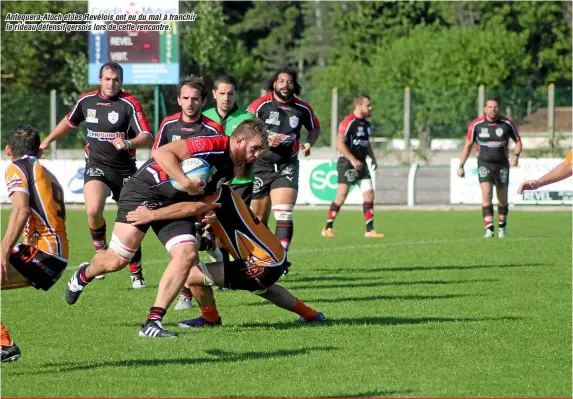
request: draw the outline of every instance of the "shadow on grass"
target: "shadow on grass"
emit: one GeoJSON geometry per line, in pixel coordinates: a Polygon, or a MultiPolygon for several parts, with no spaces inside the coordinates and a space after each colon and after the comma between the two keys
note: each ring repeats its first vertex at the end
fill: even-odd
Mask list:
{"type": "Polygon", "coordinates": [[[411,395],[416,391],[410,390],[394,391],[378,390],[376,391],[371,391],[356,393],[352,393],[350,394],[346,393],[342,393],[337,395],[323,396],[319,396],[319,398],[381,398],[396,395],[404,396],[411,395]]]}
{"type": "MultiPolygon", "coordinates": [[[[361,297],[343,297],[331,298],[309,299],[305,300],[305,302],[312,303],[329,303],[352,302],[362,302],[382,300],[430,300],[449,299],[480,296],[484,296],[485,295],[462,294],[447,294],[445,295],[377,295],[361,297]]],[[[250,303],[245,306],[274,306],[271,302],[265,301],[265,302],[250,303]]]]}
{"type": "MultiPolygon", "coordinates": [[[[481,265],[465,265],[429,266],[415,266],[393,267],[356,268],[313,268],[312,272],[347,273],[367,273],[390,272],[399,272],[439,270],[466,270],[481,269],[504,268],[535,267],[547,266],[545,264],[537,263],[520,263],[518,264],[481,265]]],[[[322,278],[318,276],[309,278],[319,280],[322,278]]],[[[307,280],[297,280],[296,281],[307,281],[307,280]]],[[[292,280],[296,280],[293,275],[292,280]]]]}
{"type": "Polygon", "coordinates": [[[283,358],[295,356],[307,355],[316,352],[336,350],[338,348],[331,346],[325,346],[321,347],[309,347],[297,349],[290,349],[262,352],[236,352],[221,350],[208,350],[204,352],[211,357],[207,358],[144,359],[137,359],[97,362],[90,363],[85,361],[79,362],[62,362],[46,363],[40,367],[51,369],[37,370],[29,372],[15,373],[10,375],[30,375],[53,374],[65,372],[86,371],[104,368],[117,367],[121,368],[126,367],[159,367],[171,365],[196,365],[233,362],[238,362],[256,359],[264,359],[283,358]]]}
{"type": "MultiPolygon", "coordinates": [[[[408,325],[435,323],[483,322],[498,321],[513,321],[522,320],[523,317],[507,316],[495,317],[471,318],[465,317],[456,318],[440,317],[428,317],[412,318],[392,317],[371,317],[345,318],[329,319],[325,322],[317,323],[308,323],[302,325],[305,327],[312,327],[310,328],[337,326],[355,326],[374,325],[385,326],[408,325]]],[[[282,330],[287,330],[295,328],[301,328],[301,323],[283,322],[277,322],[275,323],[246,323],[236,326],[246,328],[270,328],[282,330]]]]}
{"type": "MultiPolygon", "coordinates": [[[[423,285],[437,285],[460,284],[487,283],[498,282],[498,279],[471,279],[469,280],[429,280],[407,281],[379,281],[351,284],[327,284],[305,285],[299,285],[295,283],[288,283],[288,288],[291,289],[301,290],[312,289],[312,290],[319,289],[351,288],[362,287],[398,286],[423,285]]],[[[369,281],[372,281],[370,277],[369,281]]]]}

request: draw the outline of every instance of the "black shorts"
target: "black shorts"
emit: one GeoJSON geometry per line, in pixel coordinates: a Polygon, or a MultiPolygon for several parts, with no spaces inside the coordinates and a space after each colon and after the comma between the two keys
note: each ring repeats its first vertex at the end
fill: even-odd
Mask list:
{"type": "Polygon", "coordinates": [[[231,188],[240,196],[247,205],[248,206],[250,206],[253,196],[253,182],[248,182],[250,183],[236,184],[231,184],[231,188]]]}
{"type": "Polygon", "coordinates": [[[46,291],[54,285],[60,278],[67,266],[67,260],[48,253],[26,244],[20,243],[15,246],[9,256],[9,263],[21,274],[28,279],[31,285],[38,289],[42,289],[46,291]]]}
{"type": "Polygon", "coordinates": [[[90,181],[95,180],[102,182],[109,187],[112,193],[112,198],[114,201],[118,201],[122,188],[132,176],[136,172],[129,173],[113,171],[97,165],[86,165],[84,172],[84,184],[90,181]]]}
{"type": "Polygon", "coordinates": [[[268,267],[253,265],[241,259],[230,261],[226,256],[224,263],[224,287],[235,290],[243,290],[252,291],[265,290],[277,282],[283,274],[287,260],[280,265],[268,267]]]}
{"type": "MultiPolygon", "coordinates": [[[[169,251],[172,246],[176,242],[170,241],[177,237],[179,241],[177,243],[192,241],[197,243],[196,238],[195,217],[189,217],[187,218],[172,220],[159,220],[148,224],[135,226],[133,226],[144,233],[151,227],[160,241],[166,248],[169,251]]],[[[116,218],[116,222],[130,224],[126,217],[129,211],[125,210],[119,210],[116,218]]]]}
{"type": "Polygon", "coordinates": [[[345,184],[350,186],[356,184],[361,180],[367,179],[371,179],[370,171],[366,163],[363,161],[363,168],[358,172],[351,163],[345,158],[341,157],[338,161],[337,165],[338,179],[338,184],[345,184]]]}
{"type": "Polygon", "coordinates": [[[260,161],[255,164],[254,171],[253,199],[260,199],[268,196],[271,190],[278,188],[292,188],[298,191],[299,175],[299,163],[298,159],[296,159],[284,164],[277,164],[260,161]]]}
{"type": "Polygon", "coordinates": [[[509,183],[509,164],[497,164],[480,161],[478,159],[478,178],[480,183],[488,182],[498,187],[507,187],[509,183]]]}

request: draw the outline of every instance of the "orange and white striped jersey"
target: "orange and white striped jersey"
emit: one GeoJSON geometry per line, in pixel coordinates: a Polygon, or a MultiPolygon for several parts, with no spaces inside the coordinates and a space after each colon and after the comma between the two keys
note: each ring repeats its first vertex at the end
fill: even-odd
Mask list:
{"type": "Polygon", "coordinates": [[[221,204],[221,208],[216,208],[217,221],[211,226],[222,247],[226,249],[234,259],[242,259],[248,266],[269,267],[275,267],[282,266],[286,259],[286,253],[278,238],[273,234],[265,224],[257,220],[239,195],[227,185],[223,184],[214,195],[214,203],[221,204]]]}
{"type": "Polygon", "coordinates": [[[573,163],[573,150],[570,150],[565,159],[566,162],[570,165],[572,165],[573,163]]]}
{"type": "Polygon", "coordinates": [[[37,157],[25,156],[10,164],[6,170],[5,177],[9,197],[16,192],[23,192],[29,196],[29,203],[31,215],[27,222],[24,234],[25,238],[24,242],[43,251],[67,260],[69,255],[69,245],[66,232],[64,194],[61,185],[52,173],[39,163],[37,157]]]}

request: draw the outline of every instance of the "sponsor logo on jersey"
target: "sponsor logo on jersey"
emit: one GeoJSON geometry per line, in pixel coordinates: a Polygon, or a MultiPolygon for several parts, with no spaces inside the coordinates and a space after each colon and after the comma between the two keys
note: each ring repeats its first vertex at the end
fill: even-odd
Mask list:
{"type": "Polygon", "coordinates": [[[179,135],[172,135],[172,142],[173,142],[181,140],[181,136],[179,135]]]}
{"type": "Polygon", "coordinates": [[[482,130],[478,135],[479,137],[486,138],[490,137],[489,131],[487,131],[487,128],[485,132],[483,131],[485,129],[482,129],[482,130]]]}
{"type": "Polygon", "coordinates": [[[113,111],[108,114],[108,119],[110,123],[114,124],[118,121],[119,117],[119,114],[117,112],[113,111]]]}
{"type": "Polygon", "coordinates": [[[268,118],[265,121],[266,124],[269,124],[279,126],[280,124],[279,117],[279,113],[275,111],[271,111],[268,118]]]}
{"type": "Polygon", "coordinates": [[[112,104],[108,102],[98,102],[97,101],[96,106],[111,106],[112,104]]]}
{"type": "Polygon", "coordinates": [[[88,129],[87,132],[87,137],[90,138],[94,138],[99,140],[100,141],[112,141],[117,138],[125,138],[125,134],[121,132],[98,132],[88,129]]]}
{"type": "Polygon", "coordinates": [[[89,123],[98,123],[98,119],[96,116],[96,110],[94,109],[87,109],[86,122],[89,123]]]}

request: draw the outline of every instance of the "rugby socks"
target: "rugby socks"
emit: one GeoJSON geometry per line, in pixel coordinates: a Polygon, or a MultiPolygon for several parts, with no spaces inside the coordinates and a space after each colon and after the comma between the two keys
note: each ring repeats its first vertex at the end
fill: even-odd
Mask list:
{"type": "Polygon", "coordinates": [[[373,230],[374,212],[373,213],[374,203],[372,202],[364,202],[363,205],[363,209],[366,226],[366,232],[369,232],[373,230]]]}
{"type": "Polygon", "coordinates": [[[91,229],[90,227],[90,232],[95,250],[98,251],[107,249],[106,236],[106,225],[104,221],[104,224],[100,227],[96,229],[91,229]]]}
{"type": "Polygon", "coordinates": [[[2,323],[0,323],[1,329],[1,345],[4,346],[12,346],[13,344],[13,342],[9,335],[8,331],[2,323]]]}
{"type": "Polygon", "coordinates": [[[330,208],[328,212],[327,222],[326,225],[326,229],[330,229],[334,227],[333,226],[334,220],[338,212],[340,211],[341,205],[336,204],[335,202],[332,202],[330,208]]]}
{"type": "Polygon", "coordinates": [[[507,215],[509,210],[507,206],[503,207],[498,205],[498,228],[504,228],[506,227],[507,219],[507,215]]]}
{"type": "Polygon", "coordinates": [[[130,272],[132,275],[136,275],[141,273],[142,271],[142,267],[141,263],[142,255],[141,247],[139,247],[136,252],[131,261],[129,265],[130,272]]]}
{"type": "Polygon", "coordinates": [[[296,302],[295,305],[289,310],[297,314],[307,321],[310,320],[314,319],[318,314],[318,312],[304,304],[300,299],[296,298],[296,302]]]}
{"type": "Polygon", "coordinates": [[[205,306],[201,306],[201,316],[210,323],[217,323],[219,320],[219,314],[215,303],[211,304],[213,305],[205,306]]]}
{"type": "Polygon", "coordinates": [[[485,229],[487,230],[488,229],[493,231],[494,227],[493,224],[493,219],[494,209],[493,205],[488,205],[490,206],[482,207],[482,211],[485,229]]]}
{"type": "Polygon", "coordinates": [[[180,296],[191,298],[193,297],[191,290],[187,287],[183,287],[183,288],[180,293],[180,296]]]}
{"type": "Polygon", "coordinates": [[[166,313],[166,309],[165,309],[161,307],[156,307],[154,306],[150,308],[150,312],[147,318],[147,321],[159,321],[161,322],[166,313]]]}
{"type": "Polygon", "coordinates": [[[280,241],[284,249],[288,250],[290,246],[294,231],[294,229],[292,217],[293,205],[287,204],[283,204],[281,205],[276,205],[272,207],[276,221],[276,225],[275,234],[280,241]]]}

